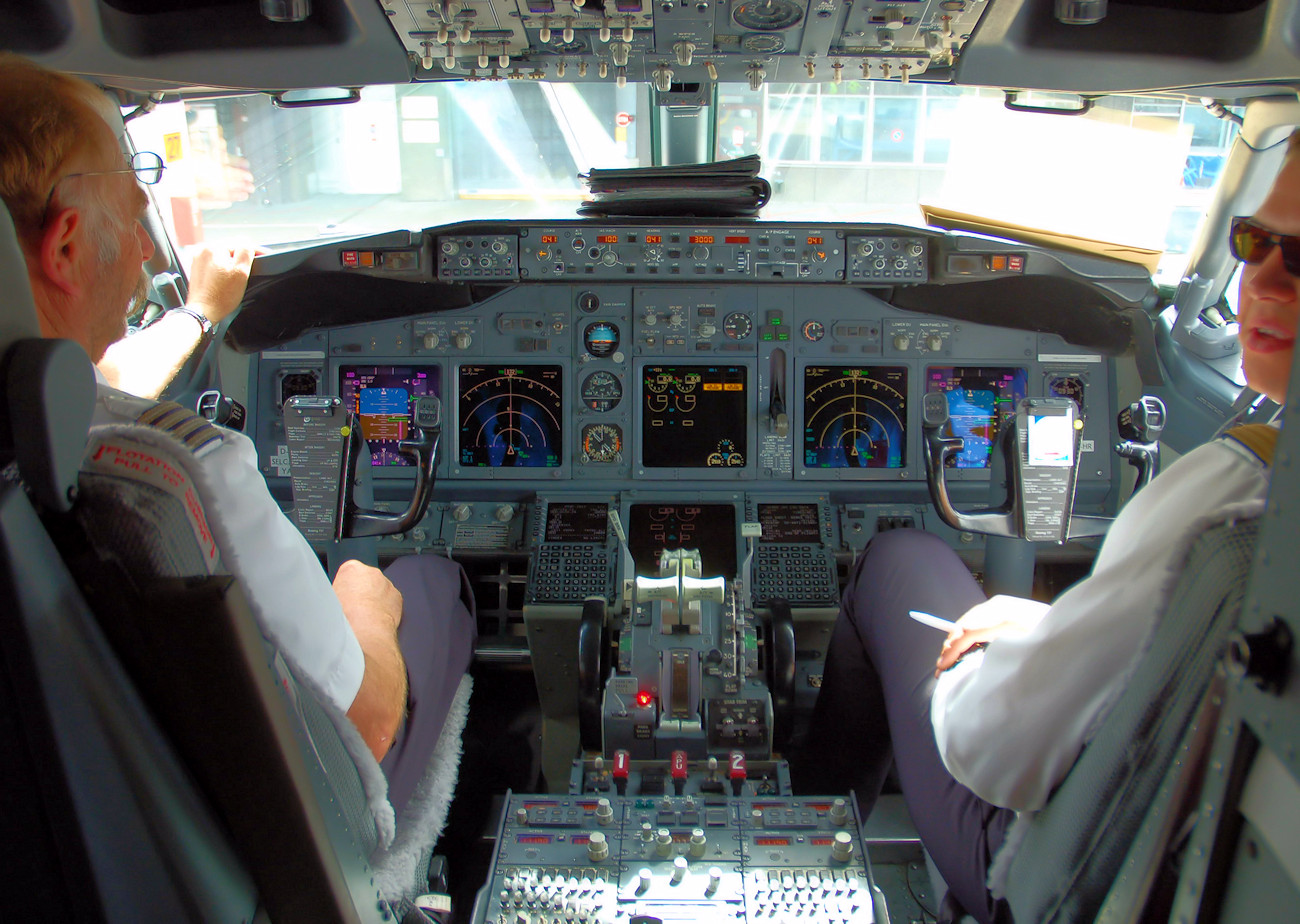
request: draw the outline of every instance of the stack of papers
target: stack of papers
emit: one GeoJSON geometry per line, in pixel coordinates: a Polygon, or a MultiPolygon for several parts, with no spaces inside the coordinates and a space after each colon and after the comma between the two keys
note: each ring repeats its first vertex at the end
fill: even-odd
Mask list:
{"type": "Polygon", "coordinates": [[[757,175],[761,165],[757,154],[732,160],[694,165],[607,170],[593,169],[580,177],[586,182],[592,199],[579,207],[579,214],[585,217],[638,216],[663,217],[691,216],[708,217],[755,217],[771,196],[771,187],[767,180],[757,175]]]}

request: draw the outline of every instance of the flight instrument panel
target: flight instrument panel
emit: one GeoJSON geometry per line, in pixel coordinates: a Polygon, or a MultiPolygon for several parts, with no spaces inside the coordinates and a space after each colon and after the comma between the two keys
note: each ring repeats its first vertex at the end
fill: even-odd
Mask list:
{"type": "MultiPolygon", "coordinates": [[[[699,548],[706,572],[732,579],[751,569],[758,601],[782,596],[820,607],[837,603],[836,556],[850,555],[881,529],[907,525],[942,530],[929,507],[920,421],[922,396],[942,392],[962,450],[947,460],[954,498],[985,506],[997,491],[990,474],[999,435],[1022,397],[1069,397],[1083,419],[1075,510],[1113,514],[1120,471],[1111,451],[1117,385],[1109,353],[1068,342],[1053,322],[1075,310],[1070,304],[1034,302],[1040,279],[1065,280],[1095,302],[1099,292],[1118,305],[1150,284],[1140,269],[1011,243],[897,227],[754,224],[741,227],[563,224],[435,228],[401,241],[318,246],[294,268],[350,279],[363,302],[369,284],[410,283],[413,308],[379,320],[314,327],[258,350],[249,364],[249,431],[273,491],[292,504],[282,409],[296,395],[337,395],[356,416],[367,446],[366,466],[377,506],[397,509],[416,474],[398,445],[410,430],[413,401],[428,394],[441,399],[443,423],[433,502],[420,525],[380,541],[386,554],[516,552],[530,561],[528,600],[575,603],[592,594],[613,600],[631,568],[645,574],[663,548],[699,548]],[[1035,329],[999,323],[1000,311],[957,310],[981,287],[998,286],[999,306],[1035,315],[1035,329]],[[908,293],[928,293],[931,312],[906,306],[908,293]],[[437,303],[449,291],[464,296],[451,308],[437,303]]],[[[981,539],[952,533],[951,542],[976,551],[981,539]]],[[[272,282],[292,287],[293,271],[272,282]]]]}

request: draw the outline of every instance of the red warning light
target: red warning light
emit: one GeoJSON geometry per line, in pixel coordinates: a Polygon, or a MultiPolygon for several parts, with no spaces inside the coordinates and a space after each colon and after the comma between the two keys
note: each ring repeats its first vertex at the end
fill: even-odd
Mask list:
{"type": "Polygon", "coordinates": [[[644,708],[650,706],[653,701],[653,694],[647,691],[639,691],[636,695],[635,700],[638,706],[644,708]]]}

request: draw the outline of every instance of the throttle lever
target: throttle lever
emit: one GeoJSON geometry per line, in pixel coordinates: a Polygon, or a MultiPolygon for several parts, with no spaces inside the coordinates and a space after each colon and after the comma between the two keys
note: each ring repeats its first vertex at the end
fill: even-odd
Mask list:
{"type": "Polygon", "coordinates": [[[353,427],[346,459],[347,467],[344,488],[342,538],[359,538],[386,535],[405,531],[416,525],[423,518],[431,498],[435,477],[434,471],[441,429],[441,406],[438,398],[426,395],[413,398],[412,410],[412,430],[409,437],[398,442],[398,450],[416,459],[416,477],[412,499],[405,510],[399,513],[388,513],[357,508],[353,499],[355,481],[353,469],[360,454],[360,427],[353,427]]]}
{"type": "Polygon", "coordinates": [[[1162,400],[1154,396],[1142,396],[1138,401],[1121,410],[1117,417],[1117,427],[1121,440],[1115,447],[1115,452],[1127,460],[1137,471],[1134,493],[1144,487],[1159,473],[1160,465],[1159,438],[1167,422],[1167,412],[1162,400]]]}

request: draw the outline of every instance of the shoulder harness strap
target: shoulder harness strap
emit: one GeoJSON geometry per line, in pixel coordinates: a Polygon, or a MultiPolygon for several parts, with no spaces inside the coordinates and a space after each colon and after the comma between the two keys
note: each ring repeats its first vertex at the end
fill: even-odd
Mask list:
{"type": "Polygon", "coordinates": [[[162,401],[148,408],[137,417],[137,422],[169,433],[179,439],[196,455],[201,455],[220,444],[224,438],[220,429],[202,417],[174,402],[162,401]]]}
{"type": "Polygon", "coordinates": [[[1230,429],[1223,434],[1223,438],[1233,440],[1255,455],[1264,466],[1271,467],[1279,432],[1278,428],[1265,424],[1242,424],[1230,429]]]}

